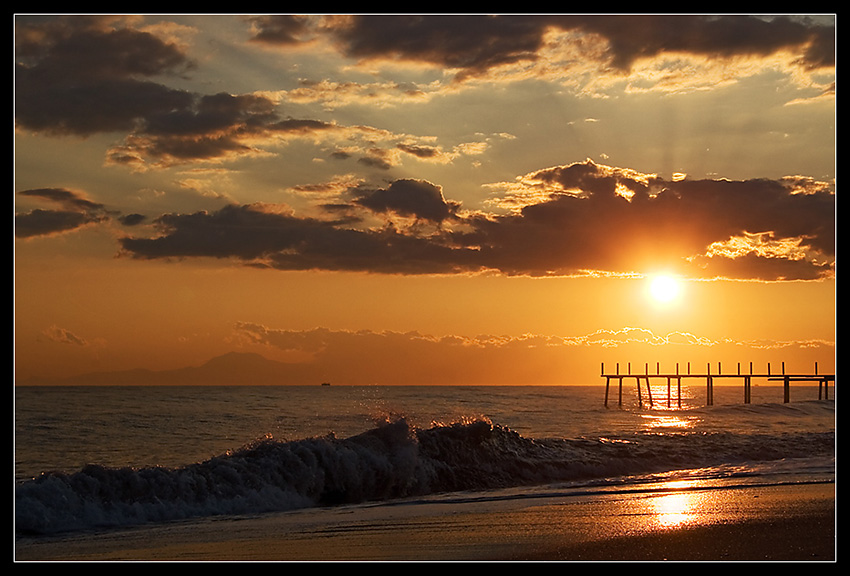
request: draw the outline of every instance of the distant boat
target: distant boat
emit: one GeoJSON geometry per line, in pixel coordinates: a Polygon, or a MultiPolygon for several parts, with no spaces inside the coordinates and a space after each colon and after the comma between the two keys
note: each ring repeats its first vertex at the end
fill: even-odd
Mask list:
{"type": "Polygon", "coordinates": [[[329,386],[331,385],[330,382],[323,382],[322,381],[321,386],[329,386]]]}

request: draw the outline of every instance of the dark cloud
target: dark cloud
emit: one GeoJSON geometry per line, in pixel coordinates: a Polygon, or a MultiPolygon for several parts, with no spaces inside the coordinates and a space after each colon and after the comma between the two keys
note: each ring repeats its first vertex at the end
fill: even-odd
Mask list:
{"type": "Polygon", "coordinates": [[[120,26],[120,19],[77,17],[16,19],[15,120],[18,128],[55,134],[86,136],[100,132],[123,132],[129,134],[124,142],[108,152],[110,163],[140,166],[151,162],[162,166],[256,152],[255,141],[278,136],[314,134],[336,128],[334,124],[313,120],[286,119],[277,115],[275,102],[260,95],[235,95],[224,93],[201,95],[168,88],[151,80],[155,76],[181,73],[194,67],[180,48],[149,33],[120,26]]]}
{"type": "Polygon", "coordinates": [[[822,26],[805,19],[784,17],[768,18],[743,15],[713,16],[685,15],[500,15],[362,15],[335,19],[328,25],[345,56],[361,59],[397,59],[424,62],[447,68],[460,68],[459,78],[477,75],[502,64],[536,61],[543,46],[545,33],[551,29],[597,34],[607,41],[609,64],[626,71],[636,58],[674,52],[724,57],[739,55],[769,55],[788,48],[799,52],[799,64],[807,69],[834,66],[835,30],[833,26],[822,26]]]}
{"type": "Polygon", "coordinates": [[[653,56],[666,52],[681,52],[712,56],[728,57],[738,55],[768,55],[784,49],[800,49],[801,62],[808,68],[834,65],[834,28],[816,25],[810,21],[785,17],[767,18],[744,15],[710,16],[684,15],[602,15],[567,17],[557,25],[568,28],[575,26],[583,30],[600,34],[608,40],[613,64],[627,69],[636,58],[653,56]]]}
{"type": "Polygon", "coordinates": [[[311,31],[310,17],[295,15],[265,15],[249,18],[255,28],[255,33],[253,40],[259,42],[280,45],[290,45],[299,44],[305,40],[305,36],[311,31]]]}
{"type": "Polygon", "coordinates": [[[549,196],[518,211],[504,215],[458,214],[456,203],[445,201],[440,188],[426,181],[400,180],[381,190],[352,190],[353,199],[349,205],[335,205],[336,210],[364,207],[378,214],[390,211],[439,223],[451,220],[454,225],[423,233],[417,226],[405,229],[390,225],[377,229],[357,228],[358,219],[327,221],[270,212],[258,206],[228,206],[217,212],[162,216],[158,222],[162,234],[155,238],[126,238],[121,242],[126,253],[139,258],[194,257],[235,258],[248,263],[282,269],[356,270],[408,274],[476,272],[492,269],[508,275],[567,275],[598,271],[617,273],[644,272],[663,267],[692,276],[725,276],[773,280],[787,278],[807,279],[832,274],[834,257],[834,195],[822,189],[795,193],[781,181],[756,180],[750,181],[702,180],[674,182],[587,162],[543,170],[523,178],[544,188],[549,196]]]}
{"type": "Polygon", "coordinates": [[[412,274],[431,273],[449,273],[457,270],[466,249],[456,249],[439,242],[403,233],[390,226],[380,230],[361,230],[339,226],[339,222],[332,222],[265,211],[263,207],[230,205],[212,213],[204,212],[186,215],[172,214],[161,216],[156,223],[163,234],[155,238],[124,238],[121,243],[124,250],[135,258],[182,258],[189,257],[234,258],[254,265],[289,270],[341,270],[412,274]]]}
{"type": "Polygon", "coordinates": [[[146,215],[138,214],[134,213],[125,215],[119,217],[119,221],[126,226],[136,226],[142,224],[146,219],[146,215]]]}
{"type": "Polygon", "coordinates": [[[426,159],[438,157],[440,153],[439,149],[431,146],[414,145],[404,144],[398,144],[397,148],[407,153],[422,159],[426,159]]]}
{"type": "Polygon", "coordinates": [[[463,238],[465,244],[480,246],[490,265],[504,271],[527,274],[568,273],[585,270],[625,272],[667,268],[691,275],[705,275],[707,270],[700,269],[698,255],[706,256],[715,244],[731,243],[727,249],[711,254],[714,263],[745,255],[760,262],[759,269],[746,268],[750,278],[785,278],[789,259],[798,259],[805,248],[817,253],[828,265],[815,265],[812,261],[796,262],[794,268],[813,268],[817,273],[828,271],[834,255],[834,195],[826,191],[795,194],[781,182],[766,180],[735,181],[721,180],[686,180],[675,182],[587,162],[548,169],[526,176],[527,181],[540,183],[550,194],[549,200],[525,206],[519,213],[499,218],[478,218],[473,231],[463,238]],[[749,234],[770,231],[775,239],[799,239],[800,245],[792,253],[786,251],[795,246],[764,246],[761,238],[752,238],[749,247],[734,241],[749,234]]]}
{"type": "Polygon", "coordinates": [[[102,216],[94,216],[80,212],[36,209],[29,212],[15,215],[15,235],[19,238],[28,238],[53,234],[74,230],[89,224],[104,221],[102,216]]]}
{"type": "Polygon", "coordinates": [[[168,166],[199,161],[217,160],[231,156],[247,155],[258,152],[260,147],[274,137],[305,137],[342,129],[333,123],[309,119],[283,119],[277,115],[274,103],[267,98],[255,95],[234,95],[221,93],[213,95],[197,97],[191,107],[150,116],[122,145],[114,147],[109,153],[109,160],[114,164],[168,166]]]}
{"type": "Polygon", "coordinates": [[[345,54],[355,58],[398,58],[430,63],[449,68],[459,68],[471,73],[482,72],[494,66],[526,60],[533,60],[542,44],[542,34],[548,24],[545,18],[517,16],[391,15],[387,16],[358,16],[348,19],[341,19],[333,31],[345,54]]]}
{"type": "Polygon", "coordinates": [[[432,222],[439,223],[455,215],[460,205],[455,202],[447,202],[443,196],[441,188],[429,182],[421,180],[404,179],[394,181],[385,189],[359,191],[355,203],[368,208],[378,213],[394,212],[400,215],[424,219],[432,222]]]}
{"type": "Polygon", "coordinates": [[[722,257],[699,257],[695,262],[702,274],[710,278],[714,277],[743,280],[753,279],[774,280],[816,280],[830,275],[833,270],[831,262],[814,262],[809,260],[778,257],[774,256],[763,256],[753,253],[748,253],[734,258],[722,257]]]}
{"type": "Polygon", "coordinates": [[[285,132],[296,132],[308,129],[302,123],[294,124],[280,119],[274,111],[275,105],[267,98],[251,95],[220,94],[197,97],[191,106],[149,115],[124,146],[113,149],[111,159],[118,163],[135,160],[139,162],[153,161],[167,164],[220,158],[229,154],[250,153],[253,149],[250,142],[252,137],[265,135],[270,129],[285,132]]]}
{"type": "MultiPolygon", "coordinates": [[[[102,132],[126,132],[126,140],[108,152],[110,163],[139,167],[213,160],[258,152],[258,147],[279,137],[307,136],[345,128],[313,119],[283,119],[277,115],[277,102],[259,95],[199,94],[173,89],[155,81],[162,76],[183,74],[195,66],[180,47],[148,32],[128,27],[121,17],[15,18],[15,119],[17,128],[48,133],[84,136],[102,132]]],[[[628,68],[635,58],[673,51],[726,56],[737,54],[768,54],[788,48],[795,48],[800,65],[807,69],[834,65],[834,27],[817,26],[803,19],[754,17],[531,15],[492,16],[476,15],[368,15],[334,17],[266,16],[251,19],[255,41],[290,44],[320,34],[331,34],[340,52],[353,58],[372,59],[388,58],[412,60],[458,70],[458,78],[480,75],[497,66],[538,60],[548,29],[592,32],[607,40],[608,60],[599,65],[628,68]]],[[[396,163],[391,153],[376,146],[359,160],[369,166],[387,170],[396,163]]],[[[421,160],[441,157],[439,148],[404,142],[396,148],[421,160]]]]}
{"type": "Polygon", "coordinates": [[[97,211],[104,210],[105,206],[100,203],[94,202],[82,197],[77,193],[66,189],[58,188],[42,188],[40,189],[32,189],[19,192],[19,196],[44,199],[64,206],[71,209],[90,211],[97,211]]]}
{"type": "Polygon", "coordinates": [[[56,210],[34,209],[25,213],[15,214],[15,235],[19,238],[27,238],[55,234],[74,230],[90,224],[103,222],[109,219],[108,212],[103,204],[91,201],[72,191],[59,188],[44,188],[27,190],[19,192],[20,196],[43,200],[59,205],[61,209],[56,210]]]}
{"type": "MultiPolygon", "coordinates": [[[[371,149],[368,154],[358,159],[357,162],[366,166],[383,170],[389,170],[395,165],[384,150],[371,149]]],[[[333,157],[340,160],[343,157],[336,152],[333,157]]]]}
{"type": "Polygon", "coordinates": [[[147,116],[144,133],[155,136],[201,136],[229,130],[235,125],[244,126],[246,130],[256,126],[265,126],[279,119],[274,111],[275,104],[265,97],[250,95],[233,95],[224,93],[198,97],[191,108],[183,108],[147,116]]]}
{"type": "Polygon", "coordinates": [[[57,19],[16,19],[15,110],[16,123],[20,128],[62,134],[88,135],[99,132],[132,130],[140,120],[169,110],[188,107],[192,101],[191,95],[182,91],[170,89],[146,79],[159,74],[182,72],[192,65],[178,48],[148,33],[126,28],[113,29],[106,25],[106,19],[82,17],[68,17],[57,19]]]}

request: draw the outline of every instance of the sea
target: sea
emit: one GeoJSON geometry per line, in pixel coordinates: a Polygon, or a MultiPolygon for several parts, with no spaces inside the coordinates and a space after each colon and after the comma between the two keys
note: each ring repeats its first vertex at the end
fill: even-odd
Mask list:
{"type": "Polygon", "coordinates": [[[790,401],[785,403],[782,386],[753,386],[750,403],[744,403],[742,386],[715,386],[712,405],[707,405],[704,385],[683,385],[681,395],[653,382],[652,400],[624,384],[622,402],[613,386],[605,406],[605,386],[335,386],[15,387],[14,396],[15,533],[27,538],[226,516],[284,513],[288,511],[464,493],[486,495],[498,490],[552,490],[629,489],[660,478],[701,478],[736,483],[834,482],[836,448],[834,387],[823,400],[816,385],[792,385],[790,401]]]}

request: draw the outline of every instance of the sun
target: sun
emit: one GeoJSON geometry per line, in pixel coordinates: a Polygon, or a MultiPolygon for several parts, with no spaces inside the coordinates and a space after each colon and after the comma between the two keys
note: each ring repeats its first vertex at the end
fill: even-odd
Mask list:
{"type": "Polygon", "coordinates": [[[681,287],[679,282],[675,277],[667,275],[658,275],[650,278],[649,290],[649,294],[655,302],[666,304],[671,303],[677,300],[681,293],[681,287]]]}

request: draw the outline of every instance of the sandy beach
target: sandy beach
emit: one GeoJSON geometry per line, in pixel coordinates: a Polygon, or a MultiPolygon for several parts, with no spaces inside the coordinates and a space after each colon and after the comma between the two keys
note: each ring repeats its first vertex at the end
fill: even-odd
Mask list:
{"type": "Polygon", "coordinates": [[[836,560],[835,484],[825,483],[657,491],[653,489],[611,494],[549,494],[542,492],[465,493],[446,498],[327,508],[249,517],[207,519],[109,532],[39,539],[17,539],[16,561],[327,561],[789,561],[830,562],[836,560]]]}

